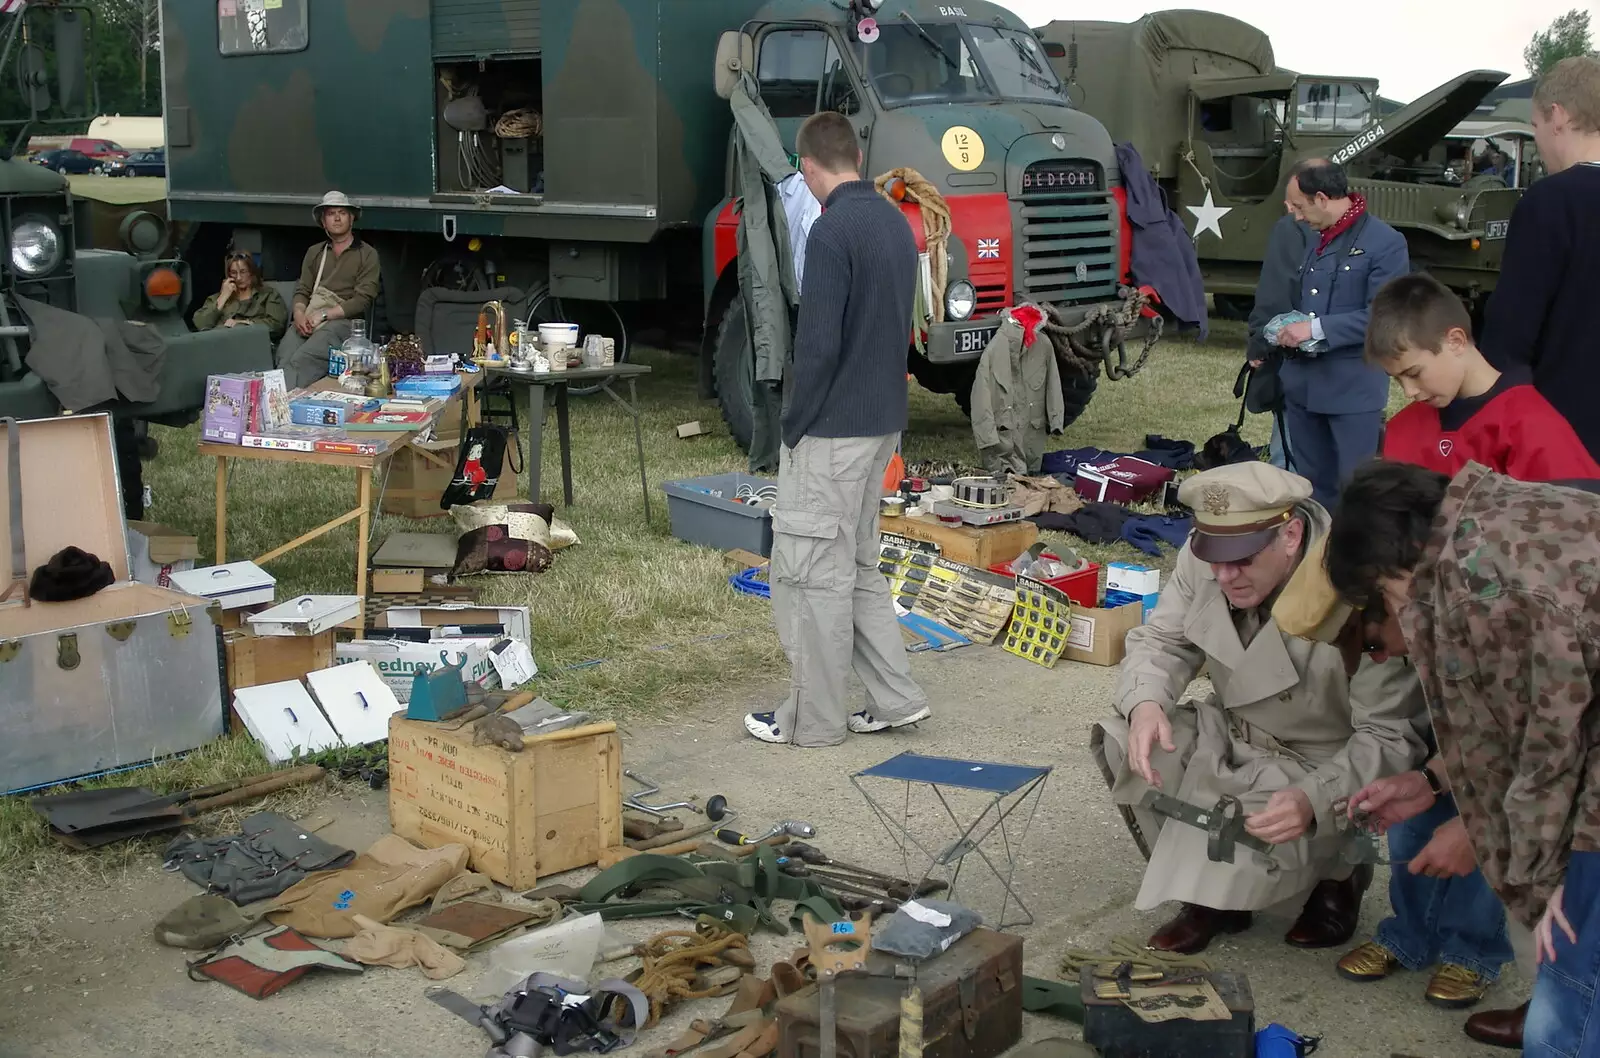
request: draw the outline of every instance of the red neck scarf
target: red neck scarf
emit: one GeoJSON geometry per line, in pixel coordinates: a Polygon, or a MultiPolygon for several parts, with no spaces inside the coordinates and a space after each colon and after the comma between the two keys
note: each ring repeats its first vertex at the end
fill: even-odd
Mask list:
{"type": "Polygon", "coordinates": [[[1022,326],[1024,347],[1031,348],[1037,337],[1037,331],[1044,318],[1042,310],[1032,305],[1024,304],[1012,309],[1011,316],[1022,326]]]}
{"type": "Polygon", "coordinates": [[[1364,196],[1359,193],[1351,193],[1349,197],[1351,205],[1336,223],[1322,232],[1317,251],[1320,255],[1325,250],[1332,240],[1353,226],[1358,219],[1365,213],[1367,204],[1364,196]]]}

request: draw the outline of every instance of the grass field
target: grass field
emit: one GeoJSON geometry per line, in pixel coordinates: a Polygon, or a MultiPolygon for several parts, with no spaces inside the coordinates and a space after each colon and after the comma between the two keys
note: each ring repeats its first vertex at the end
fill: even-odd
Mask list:
{"type": "MultiPolygon", "coordinates": [[[[697,363],[689,356],[641,349],[634,358],[653,367],[639,385],[654,519],[645,522],[630,423],[624,412],[603,395],[573,400],[575,506],[557,513],[579,533],[581,545],[561,551],[545,574],[476,577],[484,600],[530,606],[540,694],[613,718],[674,709],[716,690],[784,671],[786,663],[772,628],[769,603],[731,591],[722,554],[677,542],[670,535],[661,481],[745,468],[714,404],[696,399],[697,363]],[[710,435],[679,441],[673,428],[694,419],[707,425],[710,435]]],[[[1230,391],[1241,359],[1243,332],[1238,324],[1215,324],[1209,343],[1164,342],[1141,375],[1118,383],[1104,382],[1086,414],[1059,438],[1059,446],[1136,450],[1150,432],[1201,443],[1233,422],[1239,408],[1230,391]]],[[[355,488],[349,471],[240,461],[230,485],[229,554],[234,560],[260,554],[347,510],[355,488]]],[[[0,938],[26,928],[27,908],[42,887],[92,881],[95,875],[153,850],[151,843],[128,843],[91,856],[58,853],[24,799],[0,799],[0,938]]],[[[196,534],[203,557],[213,553],[215,465],[196,452],[197,427],[184,430],[153,428],[161,453],[145,472],[155,500],[146,518],[196,534]]],[[[353,586],[353,524],[271,563],[280,599],[304,592],[350,592],[353,586]]],[[[953,399],[914,388],[904,450],[908,461],[930,458],[970,464],[977,459],[969,424],[953,399]]],[[[113,778],[111,782],[174,790],[256,772],[266,767],[253,742],[243,738],[221,741],[179,761],[113,778]]],[[[553,423],[544,442],[543,492],[559,501],[560,473],[553,423]]],[[[377,521],[374,543],[395,531],[449,531],[446,519],[417,522],[386,516],[377,521]]],[[[1151,561],[1128,546],[1098,548],[1061,538],[1091,559],[1151,561]]],[[[1246,422],[1245,438],[1264,445],[1271,427],[1264,416],[1246,422]]],[[[304,791],[284,802],[289,812],[307,808],[318,794],[304,791]]],[[[218,815],[211,824],[224,829],[234,820],[218,815]]]]}

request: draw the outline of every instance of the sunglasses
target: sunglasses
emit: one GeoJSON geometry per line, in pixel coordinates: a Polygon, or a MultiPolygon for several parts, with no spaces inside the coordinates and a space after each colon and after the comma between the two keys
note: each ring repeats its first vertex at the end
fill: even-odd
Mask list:
{"type": "Polygon", "coordinates": [[[243,260],[248,261],[254,259],[251,253],[240,251],[229,252],[226,258],[227,263],[237,260],[243,260]]]}

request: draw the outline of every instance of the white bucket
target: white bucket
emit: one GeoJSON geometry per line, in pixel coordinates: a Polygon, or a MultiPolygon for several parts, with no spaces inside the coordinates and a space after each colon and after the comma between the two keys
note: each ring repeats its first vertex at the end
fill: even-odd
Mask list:
{"type": "Polygon", "coordinates": [[[545,323],[538,326],[540,343],[549,352],[559,347],[569,348],[577,346],[579,330],[578,325],[565,323],[545,323]]]}

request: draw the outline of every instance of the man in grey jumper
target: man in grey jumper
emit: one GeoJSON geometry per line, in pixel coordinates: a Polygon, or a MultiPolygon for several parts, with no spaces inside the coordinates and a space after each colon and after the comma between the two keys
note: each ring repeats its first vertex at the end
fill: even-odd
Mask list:
{"type": "Polygon", "coordinates": [[[793,358],[785,377],[778,497],[772,511],[774,537],[769,576],[777,633],[792,665],[790,693],[775,711],[746,715],[746,730],[762,741],[810,747],[840,744],[848,732],[873,733],[916,723],[930,715],[926,697],[911,675],[886,580],[878,569],[878,508],[884,472],[907,421],[906,368],[919,255],[909,225],[899,210],[858,175],[863,161],[853,125],[837,112],[821,112],[804,122],[795,141],[805,182],[825,210],[810,230],[793,358]],[[867,691],[868,708],[851,712],[846,695],[846,675],[852,669],[867,691]]]}

